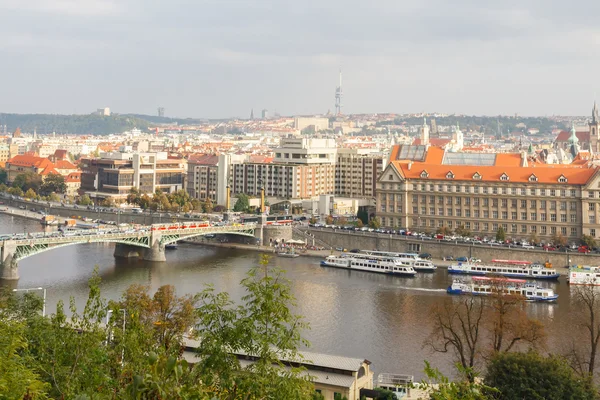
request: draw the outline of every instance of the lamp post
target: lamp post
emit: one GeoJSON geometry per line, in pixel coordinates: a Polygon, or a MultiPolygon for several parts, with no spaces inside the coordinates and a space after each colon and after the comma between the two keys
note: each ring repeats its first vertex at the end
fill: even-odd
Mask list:
{"type": "Polygon", "coordinates": [[[13,292],[18,292],[22,291],[26,292],[26,293],[30,291],[37,290],[43,291],[43,305],[42,316],[45,317],[46,305],[46,299],[47,289],[40,287],[36,288],[29,288],[17,289],[13,289],[13,292]]]}

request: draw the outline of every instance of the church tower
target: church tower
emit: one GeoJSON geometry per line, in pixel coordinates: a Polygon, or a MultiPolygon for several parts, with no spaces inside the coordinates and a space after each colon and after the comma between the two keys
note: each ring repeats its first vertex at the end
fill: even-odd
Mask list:
{"type": "Polygon", "coordinates": [[[592,119],[589,124],[590,146],[590,152],[594,154],[600,153],[599,143],[600,141],[600,120],[599,113],[596,101],[594,101],[594,105],[592,111],[592,119]]]}
{"type": "Polygon", "coordinates": [[[420,133],[421,145],[429,145],[430,131],[430,129],[427,123],[425,116],[424,119],[423,125],[421,128],[420,133]]]}

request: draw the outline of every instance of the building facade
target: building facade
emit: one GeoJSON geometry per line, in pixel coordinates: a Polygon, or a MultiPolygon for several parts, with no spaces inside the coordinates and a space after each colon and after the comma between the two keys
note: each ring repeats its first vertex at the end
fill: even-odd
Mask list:
{"type": "Polygon", "coordinates": [[[151,194],[158,190],[169,193],[183,189],[185,177],[185,160],[168,158],[166,153],[126,153],[117,152],[113,153],[102,153],[100,158],[81,159],[81,190],[91,197],[100,200],[108,198],[118,201],[124,200],[133,188],[137,189],[142,192],[151,194]]]}
{"type": "Polygon", "coordinates": [[[378,178],[385,166],[386,162],[386,157],[382,154],[376,151],[368,149],[342,148],[337,150],[337,159],[335,173],[335,195],[352,198],[374,197],[378,178]]]}
{"type": "Polygon", "coordinates": [[[566,165],[546,165],[529,162],[524,154],[474,154],[468,155],[457,153],[451,156],[439,148],[414,149],[421,146],[399,146],[392,153],[390,163],[378,181],[377,192],[377,214],[384,226],[403,227],[420,231],[434,232],[443,226],[452,229],[463,227],[477,236],[494,237],[500,226],[506,232],[506,238],[536,238],[548,242],[560,235],[571,242],[584,234],[600,238],[600,174],[595,166],[583,162],[566,165]],[[409,157],[394,159],[400,152],[409,157]]]}
{"type": "Polygon", "coordinates": [[[187,192],[192,197],[204,201],[209,198],[214,202],[217,202],[218,172],[218,156],[214,155],[196,155],[188,158],[187,181],[187,192]]]}

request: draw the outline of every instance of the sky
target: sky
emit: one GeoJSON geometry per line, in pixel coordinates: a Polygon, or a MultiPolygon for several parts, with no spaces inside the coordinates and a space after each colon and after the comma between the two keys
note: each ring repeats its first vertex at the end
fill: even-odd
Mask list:
{"type": "Polygon", "coordinates": [[[164,107],[166,116],[208,118],[249,117],[251,108],[257,116],[263,108],[282,115],[321,114],[334,109],[338,70],[343,69],[344,113],[454,113],[474,115],[589,115],[596,95],[600,95],[600,2],[591,0],[511,0],[497,1],[465,0],[253,0],[0,0],[0,112],[83,114],[108,106],[113,112],[155,114],[158,106],[164,107]]]}

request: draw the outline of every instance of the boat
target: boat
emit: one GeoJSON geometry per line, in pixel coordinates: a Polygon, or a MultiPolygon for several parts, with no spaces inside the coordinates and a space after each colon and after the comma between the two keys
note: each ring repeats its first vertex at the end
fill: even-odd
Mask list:
{"type": "Polygon", "coordinates": [[[600,286],[600,267],[594,266],[574,266],[569,269],[568,283],[572,285],[600,286]]]}
{"type": "Polygon", "coordinates": [[[173,242],[175,243],[166,244],[165,247],[166,250],[175,250],[179,247],[178,246],[177,242],[173,242]]]}
{"type": "Polygon", "coordinates": [[[558,296],[551,288],[545,288],[529,283],[525,280],[519,279],[482,277],[473,277],[471,282],[465,282],[456,278],[447,289],[447,293],[452,294],[481,295],[485,296],[500,293],[503,295],[511,295],[524,297],[526,301],[549,302],[557,301],[558,296]]]}
{"type": "Polygon", "coordinates": [[[437,268],[431,261],[425,260],[418,257],[418,254],[414,253],[404,253],[369,250],[361,250],[360,253],[364,254],[380,256],[385,256],[397,258],[403,261],[407,262],[406,265],[411,265],[416,271],[421,272],[434,272],[437,268]]]}
{"type": "Polygon", "coordinates": [[[416,392],[421,392],[423,391],[418,389],[419,385],[414,383],[414,376],[410,375],[383,373],[379,373],[377,377],[375,387],[390,391],[394,394],[396,399],[426,398],[425,396],[421,397],[420,395],[425,395],[425,393],[413,393],[416,392]],[[411,397],[413,396],[419,396],[417,397],[411,397]]]}
{"type": "Polygon", "coordinates": [[[294,248],[292,247],[290,247],[285,250],[280,251],[276,253],[279,257],[295,258],[300,256],[296,253],[294,248]]]}
{"type": "Polygon", "coordinates": [[[53,215],[45,215],[40,219],[40,223],[43,225],[48,226],[55,226],[59,224],[59,223],[55,216],[53,215]]]}
{"type": "Polygon", "coordinates": [[[506,277],[530,279],[558,279],[560,275],[555,269],[548,268],[539,264],[533,264],[528,261],[504,260],[492,260],[492,264],[488,265],[475,263],[460,263],[448,266],[448,273],[453,274],[484,275],[498,275],[506,277]]]}
{"type": "Polygon", "coordinates": [[[407,276],[413,276],[417,274],[412,266],[403,261],[393,257],[379,256],[373,256],[365,254],[355,253],[344,253],[339,256],[329,256],[319,264],[323,266],[341,268],[371,272],[407,276]]]}

